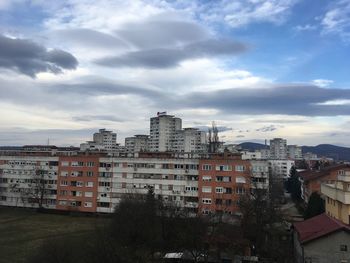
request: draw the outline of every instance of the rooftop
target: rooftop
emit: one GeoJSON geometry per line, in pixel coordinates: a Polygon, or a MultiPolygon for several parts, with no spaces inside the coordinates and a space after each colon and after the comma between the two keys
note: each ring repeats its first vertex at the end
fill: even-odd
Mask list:
{"type": "Polygon", "coordinates": [[[350,231],[350,226],[345,224],[340,221],[330,217],[324,213],[322,214],[301,222],[294,223],[294,227],[298,234],[300,243],[305,243],[319,238],[340,230],[350,231]]]}

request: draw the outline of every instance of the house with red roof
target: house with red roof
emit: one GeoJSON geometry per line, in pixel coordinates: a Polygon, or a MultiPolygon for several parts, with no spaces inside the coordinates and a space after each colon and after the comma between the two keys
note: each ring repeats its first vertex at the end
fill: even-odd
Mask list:
{"type": "Polygon", "coordinates": [[[293,223],[293,229],[294,255],[296,263],[321,263],[350,262],[350,226],[345,224],[338,220],[330,217],[326,214],[322,214],[301,222],[293,223]]]}

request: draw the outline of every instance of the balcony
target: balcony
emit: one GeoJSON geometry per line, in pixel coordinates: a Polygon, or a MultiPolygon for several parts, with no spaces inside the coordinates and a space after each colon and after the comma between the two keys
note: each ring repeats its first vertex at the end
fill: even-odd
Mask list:
{"type": "Polygon", "coordinates": [[[346,182],[350,182],[350,172],[346,171],[345,175],[338,175],[338,180],[341,181],[346,182]]]}
{"type": "Polygon", "coordinates": [[[336,188],[335,185],[331,184],[322,184],[321,187],[321,193],[326,196],[330,198],[338,201],[344,204],[350,204],[350,193],[349,191],[345,191],[341,189],[336,188]]]}

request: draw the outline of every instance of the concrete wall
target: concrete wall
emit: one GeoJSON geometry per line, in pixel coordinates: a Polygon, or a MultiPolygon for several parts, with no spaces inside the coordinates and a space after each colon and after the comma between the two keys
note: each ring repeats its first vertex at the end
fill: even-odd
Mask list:
{"type": "Polygon", "coordinates": [[[339,231],[334,233],[315,240],[310,242],[303,245],[304,251],[304,258],[305,262],[309,262],[305,260],[308,259],[313,259],[310,262],[326,263],[337,262],[344,262],[341,260],[348,260],[346,262],[350,262],[350,233],[343,231],[339,231]],[[340,251],[340,245],[347,245],[347,252],[340,251]]]}

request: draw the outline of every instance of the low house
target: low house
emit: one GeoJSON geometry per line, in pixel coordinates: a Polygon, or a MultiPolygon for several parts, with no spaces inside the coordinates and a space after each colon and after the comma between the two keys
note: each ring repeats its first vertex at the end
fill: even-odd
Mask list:
{"type": "Polygon", "coordinates": [[[319,263],[342,262],[350,262],[350,226],[345,224],[340,221],[330,217],[324,213],[315,217],[309,219],[302,222],[294,223],[293,228],[294,228],[293,235],[294,249],[295,263],[312,263],[316,262],[319,263]]]}

